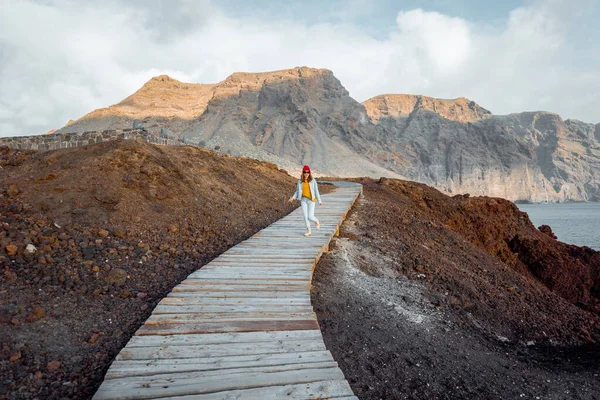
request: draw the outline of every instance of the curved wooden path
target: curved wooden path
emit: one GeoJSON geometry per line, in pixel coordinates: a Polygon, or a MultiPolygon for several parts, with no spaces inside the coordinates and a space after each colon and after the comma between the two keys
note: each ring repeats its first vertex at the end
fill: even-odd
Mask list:
{"type": "Polygon", "coordinates": [[[159,303],[149,318],[116,357],[93,399],[172,399],[185,400],[248,399],[356,399],[342,372],[325,347],[310,300],[311,277],[316,264],[362,189],[358,184],[340,182],[335,192],[321,196],[324,204],[315,209],[321,224],[321,231],[313,230],[312,237],[304,237],[305,228],[300,208],[224,253],[192,274],[159,303]]]}

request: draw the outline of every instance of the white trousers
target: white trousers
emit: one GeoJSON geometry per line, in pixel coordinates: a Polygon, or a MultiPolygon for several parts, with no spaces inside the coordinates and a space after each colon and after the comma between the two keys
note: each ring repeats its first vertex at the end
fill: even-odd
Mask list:
{"type": "Polygon", "coordinates": [[[307,229],[310,229],[310,221],[317,223],[319,222],[317,218],[314,215],[315,205],[316,203],[305,197],[302,197],[301,201],[301,205],[304,218],[307,229]]]}

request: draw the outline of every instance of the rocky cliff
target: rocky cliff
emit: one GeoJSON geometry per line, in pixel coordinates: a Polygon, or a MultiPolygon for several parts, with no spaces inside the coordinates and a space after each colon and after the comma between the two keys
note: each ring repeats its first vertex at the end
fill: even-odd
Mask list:
{"type": "Polygon", "coordinates": [[[424,96],[387,94],[375,97],[360,104],[350,97],[347,91],[329,70],[301,67],[288,70],[260,73],[235,73],[220,83],[207,85],[182,83],[166,76],[154,77],[137,92],[116,105],[95,111],[62,128],[58,132],[80,132],[94,130],[142,127],[155,133],[176,135],[232,155],[240,155],[274,162],[292,172],[305,163],[321,174],[340,176],[404,177],[431,185],[447,193],[465,193],[502,197],[512,200],[539,201],[600,200],[600,126],[572,120],[562,120],[558,115],[545,112],[534,112],[497,116],[468,99],[442,100],[424,96]]]}
{"type": "Polygon", "coordinates": [[[192,84],[180,82],[165,75],[161,75],[153,78],[135,93],[118,103],[112,106],[95,110],[75,121],[71,120],[63,127],[55,132],[62,133],[114,130],[136,127],[143,127],[157,135],[164,131],[176,133],[187,129],[189,124],[205,110],[208,102],[212,97],[215,84],[192,84]]]}
{"type": "Polygon", "coordinates": [[[377,127],[380,156],[375,159],[387,169],[400,171],[411,179],[434,186],[447,193],[467,193],[500,197],[508,199],[540,202],[600,200],[600,144],[596,138],[597,126],[573,120],[563,121],[558,115],[545,112],[528,112],[503,116],[493,116],[470,101],[468,108],[449,105],[441,111],[435,102],[429,101],[430,107],[382,107],[382,104],[406,104],[405,97],[387,95],[384,103],[377,98],[365,102],[371,120],[377,127]]]}
{"type": "Polygon", "coordinates": [[[481,107],[476,103],[465,98],[461,98],[449,100],[432,98],[427,96],[400,94],[387,94],[376,96],[362,103],[363,104],[372,121],[377,123],[381,118],[390,117],[407,117],[412,113],[420,109],[434,112],[445,118],[461,122],[473,122],[487,117],[492,116],[491,112],[481,107]]]}
{"type": "Polygon", "coordinates": [[[400,177],[400,173],[385,169],[369,160],[368,153],[376,133],[362,105],[351,98],[346,90],[330,71],[302,67],[289,70],[261,73],[235,73],[223,81],[213,85],[186,84],[165,76],[154,77],[137,92],[116,105],[95,111],[62,128],[59,132],[79,132],[102,129],[115,129],[141,125],[154,133],[170,134],[188,139],[224,153],[250,157],[273,162],[293,172],[305,163],[321,174],[341,176],[381,176],[400,177]]]}

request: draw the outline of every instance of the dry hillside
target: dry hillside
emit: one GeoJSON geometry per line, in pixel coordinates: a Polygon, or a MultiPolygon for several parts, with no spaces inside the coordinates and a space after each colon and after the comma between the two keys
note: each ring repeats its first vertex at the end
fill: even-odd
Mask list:
{"type": "Polygon", "coordinates": [[[329,252],[319,262],[313,282],[312,299],[327,346],[337,360],[358,397],[362,399],[533,399],[558,400],[573,399],[590,400],[600,398],[599,380],[600,372],[600,251],[564,244],[554,239],[549,227],[535,228],[526,215],[510,202],[499,198],[459,196],[450,197],[422,184],[390,179],[373,180],[363,179],[364,195],[355,205],[329,252]]]}

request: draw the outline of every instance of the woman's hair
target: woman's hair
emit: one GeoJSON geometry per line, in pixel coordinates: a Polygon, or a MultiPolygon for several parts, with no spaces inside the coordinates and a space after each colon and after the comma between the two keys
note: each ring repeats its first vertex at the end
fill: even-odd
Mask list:
{"type": "MultiPolygon", "coordinates": [[[[308,177],[307,182],[311,182],[313,180],[312,173],[313,172],[309,172],[309,176],[308,177]]],[[[305,180],[303,179],[304,175],[302,171],[300,178],[300,181],[302,182],[305,180]]]]}

